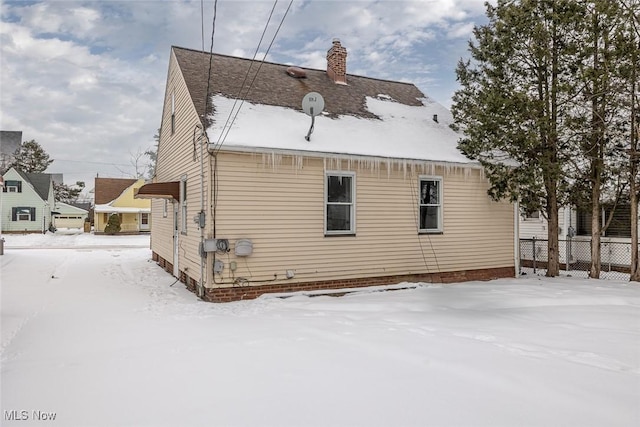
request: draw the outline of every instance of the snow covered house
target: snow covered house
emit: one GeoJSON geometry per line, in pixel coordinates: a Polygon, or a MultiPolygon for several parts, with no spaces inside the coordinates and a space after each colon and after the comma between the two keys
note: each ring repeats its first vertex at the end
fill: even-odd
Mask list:
{"type": "Polygon", "coordinates": [[[121,225],[121,234],[128,234],[145,233],[150,231],[150,200],[145,200],[135,199],[134,196],[138,189],[144,185],[144,179],[101,178],[95,178],[94,195],[94,229],[96,234],[104,233],[110,214],[116,214],[119,216],[121,225]]]}
{"type": "Polygon", "coordinates": [[[515,207],[506,202],[492,202],[487,195],[488,184],[480,165],[464,157],[456,148],[459,135],[450,129],[451,113],[423,94],[412,84],[346,74],[346,49],[336,39],[327,54],[327,70],[308,69],[171,47],[155,180],[139,189],[136,198],[152,198],[152,258],[205,300],[217,302],[253,298],[263,293],[334,289],[415,281],[444,282],[515,276],[517,236],[515,207]],[[316,93],[322,95],[325,109],[313,119],[302,108],[303,99],[320,111],[321,103],[316,93]]]}
{"type": "Polygon", "coordinates": [[[49,229],[52,219],[52,210],[54,203],[53,181],[51,174],[41,173],[26,173],[11,167],[3,176],[4,185],[2,191],[0,202],[1,210],[1,231],[5,233],[18,232],[26,233],[45,232],[49,229]]]}

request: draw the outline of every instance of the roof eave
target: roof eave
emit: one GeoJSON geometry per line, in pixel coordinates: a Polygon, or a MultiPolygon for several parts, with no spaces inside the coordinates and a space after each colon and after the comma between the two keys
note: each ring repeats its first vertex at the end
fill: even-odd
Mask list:
{"type": "Polygon", "coordinates": [[[455,162],[445,160],[412,158],[378,156],[353,153],[327,152],[307,150],[298,150],[278,148],[249,146],[231,145],[226,145],[219,151],[226,152],[264,154],[275,154],[297,156],[323,158],[331,157],[333,158],[340,157],[346,159],[356,160],[360,159],[364,160],[386,162],[404,162],[417,164],[420,163],[426,163],[442,165],[454,167],[461,167],[475,169],[484,169],[480,163],[473,161],[469,161],[469,163],[455,162]]]}

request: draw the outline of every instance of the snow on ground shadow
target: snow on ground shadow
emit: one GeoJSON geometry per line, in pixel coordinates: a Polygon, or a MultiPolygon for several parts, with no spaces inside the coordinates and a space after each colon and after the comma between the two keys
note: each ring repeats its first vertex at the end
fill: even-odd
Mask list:
{"type": "Polygon", "coordinates": [[[55,415],[47,424],[65,426],[463,426],[640,426],[640,286],[633,283],[594,280],[533,278],[461,283],[447,286],[420,284],[413,289],[390,292],[362,291],[342,297],[296,295],[285,299],[269,297],[227,304],[203,303],[150,260],[148,236],[128,236],[123,247],[108,236],[79,235],[6,236],[5,255],[1,257],[1,380],[2,425],[44,425],[35,417],[55,415]]]}

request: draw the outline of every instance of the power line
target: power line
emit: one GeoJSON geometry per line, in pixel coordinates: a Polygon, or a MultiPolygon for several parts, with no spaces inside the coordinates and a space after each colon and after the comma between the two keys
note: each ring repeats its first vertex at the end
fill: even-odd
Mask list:
{"type": "MultiPolygon", "coordinates": [[[[259,73],[261,68],[264,63],[269,52],[285,20],[294,0],[290,0],[290,2],[280,22],[268,47],[252,80],[250,85],[245,94],[245,98],[243,98],[226,132],[223,139],[223,131],[218,139],[220,143],[215,150],[216,155],[219,152],[227,137],[229,132],[235,121],[244,103],[246,97],[252,88],[259,73]]],[[[269,22],[268,21],[265,27],[265,32],[267,27],[269,22]]],[[[278,0],[275,0],[274,9],[277,2],[278,0]]],[[[250,71],[251,67],[250,65],[249,69],[250,71]]],[[[248,70],[247,77],[249,72],[248,70]]]]}
{"type": "Polygon", "coordinates": [[[76,160],[54,158],[54,161],[66,162],[79,163],[85,163],[96,164],[114,166],[132,166],[129,164],[121,164],[109,162],[98,162],[94,161],[76,160]]]}
{"type": "MultiPolygon", "coordinates": [[[[275,0],[267,21],[264,28],[257,46],[250,63],[246,74],[238,92],[236,96],[229,115],[222,128],[221,133],[216,144],[220,143],[220,141],[225,132],[230,121],[239,99],[242,95],[242,92],[248,79],[251,69],[256,58],[265,35],[277,4],[279,0],[275,0]]],[[[247,89],[247,94],[249,92],[247,89]]]]}
{"type": "MultiPolygon", "coordinates": [[[[215,0],[214,3],[211,40],[209,56],[209,60],[207,78],[207,86],[205,96],[205,102],[203,115],[202,120],[203,126],[206,126],[206,122],[205,117],[207,113],[207,109],[209,101],[209,94],[211,74],[213,58],[213,50],[216,21],[217,11],[217,0],[215,0]]],[[[204,52],[204,31],[203,34],[203,39],[202,43],[204,52]]]]}

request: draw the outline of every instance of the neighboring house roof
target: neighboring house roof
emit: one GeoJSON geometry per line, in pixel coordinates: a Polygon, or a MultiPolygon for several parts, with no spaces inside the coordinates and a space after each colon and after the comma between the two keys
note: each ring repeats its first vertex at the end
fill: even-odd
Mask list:
{"type": "Polygon", "coordinates": [[[0,154],[12,156],[21,144],[22,142],[22,131],[0,131],[0,154]]]}
{"type": "Polygon", "coordinates": [[[39,197],[44,201],[48,200],[49,196],[49,192],[52,180],[51,174],[43,173],[31,173],[23,172],[19,170],[15,169],[18,174],[26,181],[31,183],[39,197]]]}
{"type": "Polygon", "coordinates": [[[102,204],[94,206],[94,212],[99,213],[150,213],[152,208],[130,207],[115,207],[110,204],[102,204]]]}
{"type": "Polygon", "coordinates": [[[211,57],[209,53],[174,47],[172,48],[197,112],[207,126],[210,143],[214,144],[224,140],[224,148],[228,150],[255,151],[279,151],[380,157],[391,159],[447,162],[467,164],[476,164],[457,151],[457,142],[461,135],[453,131],[449,126],[453,121],[450,112],[440,104],[428,98],[413,84],[346,74],[346,84],[335,83],[325,70],[304,69],[307,78],[295,78],[287,74],[288,65],[258,61],[215,54],[212,59],[210,85],[212,98],[205,116],[206,71],[211,57]],[[309,142],[305,138],[312,121],[301,109],[302,99],[310,92],[318,92],[323,96],[325,103],[324,114],[316,117],[314,131],[309,142]],[[228,135],[223,127],[236,112],[240,104],[235,102],[237,96],[245,100],[228,135]],[[239,93],[248,71],[247,82],[254,82],[249,91],[247,86],[239,93]]]}
{"type": "Polygon", "coordinates": [[[88,209],[83,209],[74,205],[58,201],[55,206],[55,210],[57,211],[59,215],[72,214],[88,214],[88,209]]]}
{"type": "Polygon", "coordinates": [[[95,195],[95,205],[101,205],[106,204],[118,198],[125,190],[138,181],[137,179],[106,178],[95,178],[94,197],[95,195]]]}
{"type": "Polygon", "coordinates": [[[92,204],[93,203],[87,202],[70,202],[72,203],[67,203],[68,205],[84,210],[88,212],[91,210],[92,204]]]}

